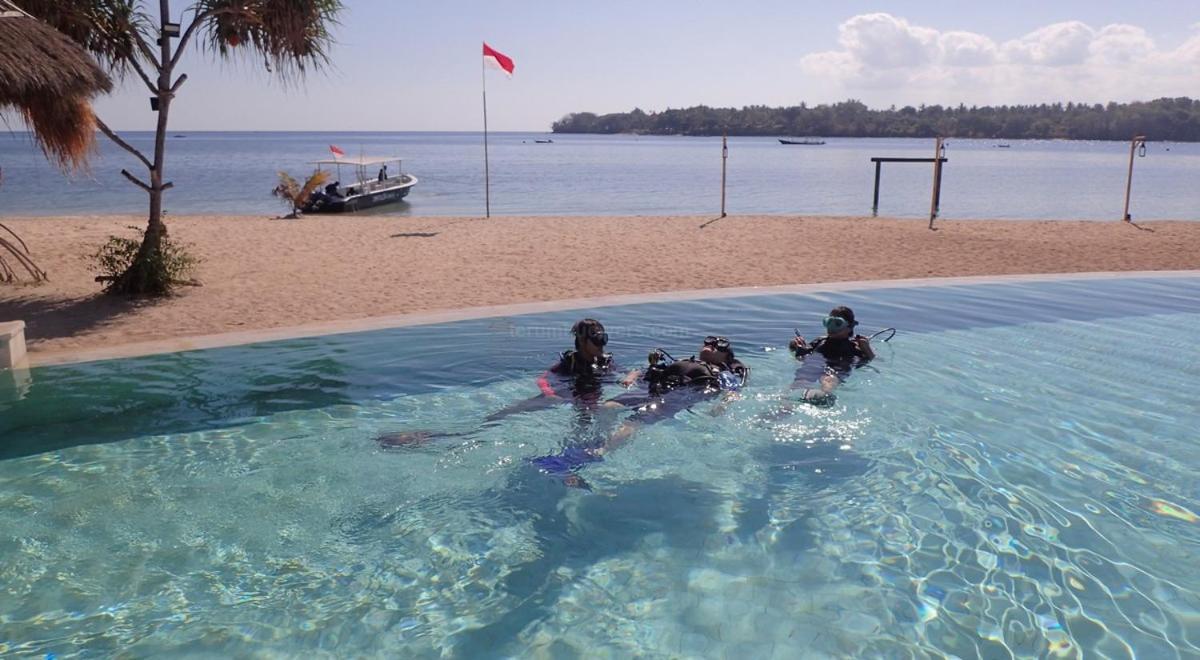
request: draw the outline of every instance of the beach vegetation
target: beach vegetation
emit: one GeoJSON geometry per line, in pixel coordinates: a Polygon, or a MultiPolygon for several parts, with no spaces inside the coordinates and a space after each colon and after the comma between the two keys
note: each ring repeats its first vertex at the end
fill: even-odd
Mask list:
{"type": "Polygon", "coordinates": [[[153,154],[148,154],[128,143],[97,117],[94,125],[107,137],[139,161],[147,172],[142,178],[124,168],[120,173],[149,196],[148,222],[137,250],[124,271],[108,280],[107,292],[131,295],[159,295],[169,292],[173,283],[163,251],[169,243],[163,216],[164,193],[174,185],[164,177],[169,111],[188,75],[176,72],[183,54],[195,40],[208,53],[223,60],[240,56],[261,63],[270,72],[288,82],[329,64],[328,52],[332,42],[331,32],[343,7],[341,0],[197,0],[184,11],[182,22],[174,22],[169,0],[158,0],[158,15],[152,17],[141,0],[23,0],[21,8],[62,32],[93,55],[110,74],[119,77],[132,76],[149,90],[151,107],[157,114],[153,154]]]}
{"type": "Polygon", "coordinates": [[[302,208],[317,190],[328,181],[330,173],[322,170],[317,170],[302,183],[283,170],[279,172],[279,184],[273,189],[272,194],[282,200],[288,205],[289,213],[285,218],[294,219],[299,217],[302,208]]]}
{"type": "MultiPolygon", "coordinates": [[[[181,285],[195,285],[194,270],[201,260],[192,254],[188,246],[163,235],[158,250],[149,258],[153,260],[150,266],[161,275],[156,281],[163,283],[163,288],[148,293],[155,295],[168,295],[181,285]]],[[[144,240],[144,229],[137,226],[128,226],[134,233],[134,237],[110,235],[107,241],[92,255],[93,269],[97,274],[96,280],[105,283],[105,291],[121,280],[121,276],[127,271],[138,256],[144,240]]]]}
{"type": "Polygon", "coordinates": [[[649,112],[636,108],[632,112],[597,115],[589,112],[571,113],[551,125],[555,133],[626,133],[656,135],[697,135],[794,136],[927,138],[935,136],[986,139],[1044,139],[1127,140],[1140,133],[1153,140],[1200,141],[1200,99],[1162,98],[1147,102],[1095,104],[1059,103],[1034,105],[968,106],[923,105],[872,109],[857,100],[811,106],[805,104],[789,107],[745,106],[741,108],[716,108],[704,106],[649,112]]]}

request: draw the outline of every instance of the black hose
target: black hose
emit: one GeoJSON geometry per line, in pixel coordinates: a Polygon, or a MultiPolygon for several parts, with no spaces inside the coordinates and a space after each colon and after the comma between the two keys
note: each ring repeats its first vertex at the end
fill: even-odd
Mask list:
{"type": "Polygon", "coordinates": [[[885,333],[890,332],[890,334],[885,338],[881,341],[888,342],[895,336],[896,332],[896,328],[888,327],[890,328],[885,328],[874,333],[869,335],[868,340],[874,340],[878,336],[885,333]]]}

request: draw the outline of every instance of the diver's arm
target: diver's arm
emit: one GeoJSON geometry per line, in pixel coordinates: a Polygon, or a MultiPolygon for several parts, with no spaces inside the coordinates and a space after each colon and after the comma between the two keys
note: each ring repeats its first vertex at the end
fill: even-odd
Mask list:
{"type": "Polygon", "coordinates": [[[856,346],[863,354],[862,361],[868,361],[874,359],[876,356],[870,344],[870,338],[860,335],[854,340],[856,346]]]}
{"type": "Polygon", "coordinates": [[[739,393],[735,392],[725,392],[721,398],[710,410],[710,415],[714,417],[723,415],[726,411],[730,403],[740,399],[739,393]]]}
{"type": "Polygon", "coordinates": [[[628,442],[633,436],[641,425],[640,423],[626,419],[616,431],[612,433],[602,446],[591,451],[595,456],[603,456],[628,442]]]}
{"type": "Polygon", "coordinates": [[[554,389],[550,381],[551,375],[555,374],[552,367],[541,374],[537,380],[537,385],[543,396],[554,398],[562,398],[554,389]]]}

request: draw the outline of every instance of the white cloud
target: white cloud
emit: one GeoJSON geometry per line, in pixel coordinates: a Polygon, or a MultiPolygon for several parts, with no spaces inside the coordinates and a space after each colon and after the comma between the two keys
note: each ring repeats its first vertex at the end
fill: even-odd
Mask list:
{"type": "Polygon", "coordinates": [[[826,85],[875,103],[1022,103],[1067,100],[1097,102],[1155,98],[1159,96],[1200,96],[1200,23],[1192,27],[1196,34],[1174,49],[1162,49],[1142,27],[1117,23],[1096,28],[1075,20],[1043,26],[1017,39],[999,42],[984,34],[919,26],[888,13],[856,15],[839,25],[839,49],[809,54],[799,61],[804,73],[826,85]]]}
{"type": "Polygon", "coordinates": [[[1010,61],[1017,63],[1028,63],[1052,66],[1080,64],[1087,58],[1090,44],[1095,35],[1094,31],[1084,23],[1077,21],[1070,21],[1051,25],[1035,30],[1022,38],[1004,43],[1004,51],[1010,61]]]}
{"type": "Polygon", "coordinates": [[[970,32],[950,31],[941,34],[938,40],[943,63],[952,66],[983,66],[993,64],[998,56],[998,50],[994,41],[985,36],[970,32]]]}
{"type": "Polygon", "coordinates": [[[937,31],[911,25],[905,20],[882,12],[855,16],[839,26],[839,42],[845,50],[864,65],[887,68],[919,65],[927,63],[935,55],[937,48],[937,31]]]}
{"type": "Polygon", "coordinates": [[[1106,26],[1096,33],[1089,45],[1089,53],[1093,58],[1115,65],[1130,64],[1145,61],[1155,55],[1156,47],[1154,42],[1141,27],[1115,24],[1106,26]]]}

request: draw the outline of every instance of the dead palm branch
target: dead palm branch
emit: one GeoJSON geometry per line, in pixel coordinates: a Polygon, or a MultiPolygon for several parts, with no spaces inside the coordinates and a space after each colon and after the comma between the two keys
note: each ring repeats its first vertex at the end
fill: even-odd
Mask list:
{"type": "Polygon", "coordinates": [[[47,275],[31,258],[28,248],[20,237],[4,224],[0,223],[0,229],[5,233],[0,235],[0,268],[0,282],[10,283],[18,280],[18,268],[24,270],[34,282],[41,282],[48,279],[47,275]],[[10,263],[10,259],[16,264],[10,263]]]}
{"type": "Polygon", "coordinates": [[[302,184],[286,172],[279,171],[279,183],[272,192],[273,195],[280,198],[289,204],[291,212],[287,217],[293,219],[299,217],[301,210],[319,188],[329,180],[330,172],[319,170],[314,173],[302,184]]]}

